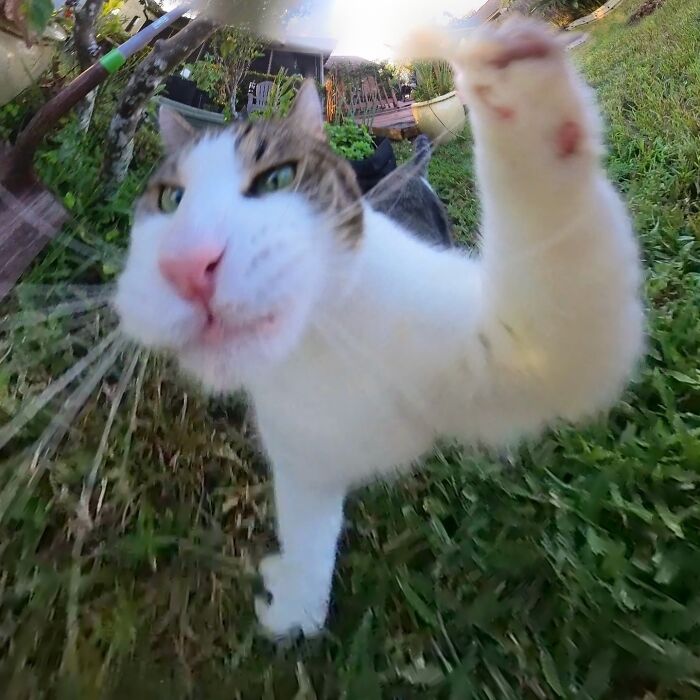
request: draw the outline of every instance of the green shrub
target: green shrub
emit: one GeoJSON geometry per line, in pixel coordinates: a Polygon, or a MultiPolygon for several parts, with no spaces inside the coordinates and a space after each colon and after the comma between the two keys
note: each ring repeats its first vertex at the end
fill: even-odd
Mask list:
{"type": "Polygon", "coordinates": [[[418,61],[414,63],[414,68],[416,75],[416,80],[417,86],[414,91],[414,96],[417,101],[426,101],[451,92],[454,88],[454,80],[451,66],[447,61],[441,60],[433,61],[418,61]]]}
{"type": "Polygon", "coordinates": [[[324,124],[331,148],[339,155],[352,160],[360,160],[371,156],[374,151],[374,145],[371,134],[366,126],[357,124],[351,120],[346,120],[339,124],[324,124]]]}
{"type": "Polygon", "coordinates": [[[288,114],[292,106],[298,90],[301,86],[303,79],[300,75],[288,75],[283,67],[274,79],[268,95],[267,101],[263,109],[250,114],[250,118],[254,120],[261,118],[266,119],[283,118],[288,114]]]}
{"type": "Polygon", "coordinates": [[[541,16],[553,23],[562,27],[566,26],[571,22],[593,11],[603,4],[603,0],[540,0],[531,4],[530,12],[541,16]]]}

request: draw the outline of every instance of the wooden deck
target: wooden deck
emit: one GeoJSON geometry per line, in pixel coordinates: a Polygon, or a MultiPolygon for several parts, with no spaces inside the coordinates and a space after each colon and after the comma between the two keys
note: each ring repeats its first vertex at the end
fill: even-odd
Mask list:
{"type": "MultiPolygon", "coordinates": [[[[379,112],[375,115],[370,130],[375,136],[388,138],[395,141],[399,141],[405,139],[411,139],[417,136],[419,133],[411,108],[411,102],[402,102],[397,110],[395,109],[379,112]]],[[[358,118],[357,122],[363,121],[358,118]]]]}
{"type": "MultiPolygon", "coordinates": [[[[16,191],[9,191],[0,181],[0,301],[10,292],[22,274],[50,240],[60,232],[62,224],[68,219],[68,213],[57,198],[39,183],[34,182],[16,191]]],[[[0,143],[0,154],[5,150],[4,145],[0,143]]]]}

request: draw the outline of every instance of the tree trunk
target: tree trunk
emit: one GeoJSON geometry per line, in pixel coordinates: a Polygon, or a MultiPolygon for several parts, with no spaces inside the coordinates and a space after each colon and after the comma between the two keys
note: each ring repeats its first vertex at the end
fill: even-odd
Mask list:
{"type": "MultiPolygon", "coordinates": [[[[78,60],[81,70],[86,70],[100,57],[100,49],[96,39],[96,25],[104,4],[104,0],[85,0],[76,4],[74,29],[73,36],[78,60]]],[[[90,125],[97,95],[97,88],[87,95],[77,108],[80,126],[83,131],[87,131],[90,125]]]]}
{"type": "Polygon", "coordinates": [[[170,39],[157,41],[152,51],[135,70],[120,98],[107,135],[103,172],[109,187],[114,187],[124,180],[132,158],[135,132],[149,100],[165,77],[212,34],[217,26],[209,20],[194,20],[170,39]]]}
{"type": "Polygon", "coordinates": [[[233,116],[237,116],[236,99],[237,101],[237,92],[240,84],[244,76],[248,71],[252,62],[248,61],[244,66],[239,65],[234,67],[231,71],[229,84],[231,93],[230,98],[231,111],[233,116]]]}
{"type": "Polygon", "coordinates": [[[230,104],[231,114],[233,118],[237,117],[238,112],[237,111],[237,86],[233,85],[231,88],[231,92],[229,100],[230,104]]]}
{"type": "Polygon", "coordinates": [[[141,4],[145,11],[155,16],[156,17],[160,17],[166,12],[156,0],[140,0],[140,4],[141,4]]]}
{"type": "Polygon", "coordinates": [[[90,126],[99,88],[97,88],[91,92],[77,105],[76,110],[78,117],[80,131],[88,132],[90,126]]]}

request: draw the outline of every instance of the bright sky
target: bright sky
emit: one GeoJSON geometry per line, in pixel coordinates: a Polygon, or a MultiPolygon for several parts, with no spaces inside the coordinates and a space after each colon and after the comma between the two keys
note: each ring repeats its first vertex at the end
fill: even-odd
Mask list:
{"type": "MultiPolygon", "coordinates": [[[[463,18],[479,8],[487,0],[276,0],[270,7],[304,8],[304,14],[296,16],[288,23],[285,34],[289,37],[334,37],[339,41],[333,54],[358,56],[369,59],[392,58],[392,46],[398,46],[404,37],[413,30],[430,25],[445,23],[452,17],[463,18]]],[[[228,0],[187,0],[203,7],[213,3],[215,7],[226,8],[228,0]]],[[[183,0],[158,0],[164,8],[170,9],[183,0]]],[[[228,22],[236,23],[236,4],[231,1],[228,22]]],[[[262,22],[264,15],[259,15],[258,20],[262,22]]]]}
{"type": "Polygon", "coordinates": [[[390,58],[392,53],[390,46],[399,43],[400,39],[413,29],[428,25],[445,22],[451,16],[461,18],[471,13],[484,4],[485,0],[334,0],[330,22],[330,35],[337,36],[339,42],[334,52],[337,55],[353,55],[371,59],[390,58]]]}

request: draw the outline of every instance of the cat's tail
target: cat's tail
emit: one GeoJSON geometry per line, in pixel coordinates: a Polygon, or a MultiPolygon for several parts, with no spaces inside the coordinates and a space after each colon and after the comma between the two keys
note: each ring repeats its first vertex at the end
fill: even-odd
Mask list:
{"type": "Polygon", "coordinates": [[[414,151],[413,164],[422,176],[427,176],[428,165],[432,156],[432,145],[429,138],[425,134],[421,134],[414,140],[414,151]]]}

